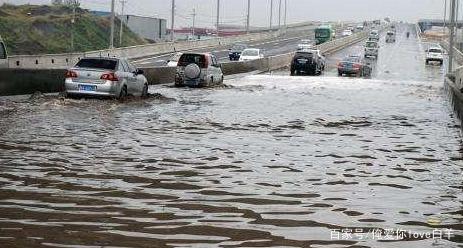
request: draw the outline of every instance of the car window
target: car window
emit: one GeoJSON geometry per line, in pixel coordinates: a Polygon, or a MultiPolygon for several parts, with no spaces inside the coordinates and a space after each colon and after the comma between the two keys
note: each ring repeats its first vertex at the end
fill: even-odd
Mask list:
{"type": "Polygon", "coordinates": [[[133,72],[132,73],[136,72],[136,70],[137,70],[135,66],[134,66],[129,62],[127,62],[129,72],[133,72]]]}
{"type": "Polygon", "coordinates": [[[251,49],[253,50],[245,50],[242,55],[245,56],[259,56],[259,51],[257,50],[251,49]]]}
{"type": "Polygon", "coordinates": [[[5,46],[3,42],[0,42],[0,59],[6,59],[7,57],[6,50],[5,46]]]}
{"type": "Polygon", "coordinates": [[[193,63],[196,64],[201,67],[205,67],[207,63],[205,55],[199,54],[183,54],[180,58],[179,63],[178,61],[178,66],[186,66],[193,63]]]}
{"type": "Polygon", "coordinates": [[[212,64],[213,66],[217,66],[218,64],[215,56],[212,56],[212,64]]]}
{"type": "Polygon", "coordinates": [[[443,52],[439,49],[432,48],[428,50],[430,51],[428,52],[433,53],[441,53],[443,52]]]}
{"type": "Polygon", "coordinates": [[[370,42],[371,43],[366,43],[366,47],[372,48],[376,47],[376,43],[370,42]]]}
{"type": "Polygon", "coordinates": [[[125,60],[120,60],[120,61],[119,65],[120,63],[119,69],[125,72],[128,72],[129,71],[127,63],[125,60]]]}
{"type": "Polygon", "coordinates": [[[97,59],[87,58],[85,59],[81,59],[76,65],[76,67],[85,68],[103,69],[108,70],[115,70],[117,65],[117,61],[116,60],[104,59],[97,59]]]}

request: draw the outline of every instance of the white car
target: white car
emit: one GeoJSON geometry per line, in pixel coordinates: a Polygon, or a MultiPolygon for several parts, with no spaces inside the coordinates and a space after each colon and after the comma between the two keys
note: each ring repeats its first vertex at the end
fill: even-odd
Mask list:
{"type": "Polygon", "coordinates": [[[351,35],[353,34],[352,30],[347,29],[342,32],[342,37],[352,36],[351,35]]]}
{"type": "Polygon", "coordinates": [[[207,53],[183,53],[178,62],[175,78],[175,86],[180,87],[186,86],[189,87],[210,87],[219,85],[223,85],[224,77],[221,64],[219,64],[215,56],[211,54],[207,53]]]}
{"type": "Polygon", "coordinates": [[[248,48],[243,51],[240,57],[239,61],[246,61],[255,60],[259,59],[264,58],[264,55],[261,49],[252,48],[248,48]]]}
{"type": "Polygon", "coordinates": [[[365,52],[364,56],[367,57],[373,57],[378,58],[379,52],[379,46],[378,42],[374,41],[367,41],[365,45],[365,52]]]}
{"type": "Polygon", "coordinates": [[[439,62],[441,66],[442,65],[443,65],[444,58],[444,54],[443,49],[439,46],[432,46],[426,50],[426,64],[428,64],[431,62],[439,62]]]}

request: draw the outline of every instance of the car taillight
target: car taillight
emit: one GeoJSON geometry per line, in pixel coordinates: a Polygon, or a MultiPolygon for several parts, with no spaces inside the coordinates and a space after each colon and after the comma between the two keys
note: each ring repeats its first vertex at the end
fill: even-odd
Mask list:
{"type": "Polygon", "coordinates": [[[357,69],[360,69],[361,67],[361,65],[359,64],[354,64],[353,67],[357,69]]]}
{"type": "Polygon", "coordinates": [[[342,68],[343,66],[342,62],[338,62],[337,66],[338,68],[342,68]]]}
{"type": "Polygon", "coordinates": [[[65,78],[76,78],[78,77],[76,72],[71,70],[68,70],[65,75],[65,78]]]}
{"type": "Polygon", "coordinates": [[[100,79],[104,80],[113,81],[113,82],[115,81],[119,81],[118,77],[114,74],[116,73],[112,73],[112,72],[110,73],[106,73],[101,76],[100,79]]]}

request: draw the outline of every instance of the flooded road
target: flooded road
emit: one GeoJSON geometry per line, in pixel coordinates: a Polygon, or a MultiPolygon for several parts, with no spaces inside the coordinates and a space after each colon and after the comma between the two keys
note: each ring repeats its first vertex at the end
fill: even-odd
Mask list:
{"type": "Polygon", "coordinates": [[[461,247],[463,242],[462,207],[462,181],[463,149],[461,133],[443,85],[443,68],[424,65],[424,54],[416,38],[405,39],[402,30],[397,44],[382,44],[372,79],[338,78],[334,66],[338,58],[362,51],[359,44],[329,57],[331,68],[321,77],[289,77],[287,72],[277,72],[272,75],[257,75],[226,81],[231,86],[221,89],[182,89],[159,86],[151,88],[150,92],[160,92],[162,96],[136,101],[62,100],[55,97],[36,97],[32,100],[4,99],[0,101],[0,241],[3,247],[385,247],[461,247]],[[451,238],[435,239],[406,235],[404,240],[388,240],[373,236],[378,229],[382,234],[425,233],[449,229],[452,233],[451,238]]]}

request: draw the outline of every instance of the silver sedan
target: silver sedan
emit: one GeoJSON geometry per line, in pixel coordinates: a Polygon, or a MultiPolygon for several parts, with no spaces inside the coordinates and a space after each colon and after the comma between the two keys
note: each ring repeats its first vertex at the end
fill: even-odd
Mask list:
{"type": "Polygon", "coordinates": [[[72,68],[66,72],[65,87],[65,94],[69,97],[89,96],[112,97],[120,99],[129,95],[138,96],[146,96],[148,93],[148,82],[142,71],[135,67],[125,59],[111,58],[102,58],[97,57],[93,58],[83,58],[72,68]]]}

